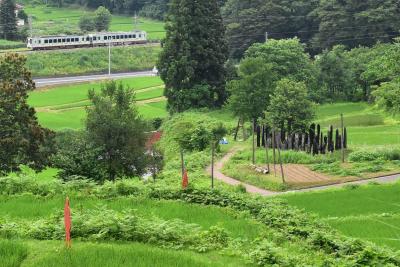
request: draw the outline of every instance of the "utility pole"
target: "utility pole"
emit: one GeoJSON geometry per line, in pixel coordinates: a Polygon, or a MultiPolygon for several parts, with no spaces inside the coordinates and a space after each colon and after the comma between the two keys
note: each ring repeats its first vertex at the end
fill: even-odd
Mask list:
{"type": "Polygon", "coordinates": [[[214,165],[215,149],[215,143],[213,139],[212,141],[212,149],[211,166],[211,187],[213,190],[214,186],[214,165]]]}
{"type": "Polygon", "coordinates": [[[108,37],[109,41],[108,58],[108,75],[111,76],[111,38],[113,37],[109,36],[108,37]]]}
{"type": "Polygon", "coordinates": [[[28,17],[28,21],[29,33],[30,37],[33,37],[32,22],[32,15],[29,15],[28,17]]]}
{"type": "Polygon", "coordinates": [[[265,42],[267,43],[269,38],[268,33],[267,31],[265,34],[265,42]]]}
{"type": "Polygon", "coordinates": [[[134,20],[134,29],[135,31],[138,30],[137,25],[137,14],[135,11],[134,20]]]}

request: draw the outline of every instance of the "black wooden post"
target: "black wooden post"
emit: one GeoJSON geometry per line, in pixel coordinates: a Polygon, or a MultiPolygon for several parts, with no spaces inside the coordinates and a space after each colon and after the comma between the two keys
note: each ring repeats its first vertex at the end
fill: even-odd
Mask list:
{"type": "Polygon", "coordinates": [[[342,113],[341,115],[341,145],[342,159],[342,163],[346,162],[345,161],[345,152],[344,137],[345,133],[344,132],[344,117],[342,113]]]}

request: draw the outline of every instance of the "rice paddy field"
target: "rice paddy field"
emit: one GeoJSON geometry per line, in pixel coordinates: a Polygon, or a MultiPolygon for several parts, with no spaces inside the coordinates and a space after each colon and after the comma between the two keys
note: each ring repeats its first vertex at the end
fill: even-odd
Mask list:
{"type": "Polygon", "coordinates": [[[398,250],[400,249],[400,237],[399,233],[400,227],[400,183],[385,185],[349,186],[347,188],[310,193],[292,194],[281,197],[285,199],[290,204],[306,211],[317,215],[320,219],[347,236],[359,238],[398,250]]]}
{"type": "MultiPolygon", "coordinates": [[[[104,81],[97,82],[78,84],[47,88],[41,88],[30,93],[28,103],[35,108],[40,124],[53,130],[74,129],[82,129],[86,113],[85,108],[91,105],[88,99],[88,90],[92,89],[99,92],[104,81]]],[[[135,90],[139,113],[146,119],[161,118],[167,116],[166,106],[166,102],[163,96],[163,84],[159,77],[140,77],[138,78],[131,78],[118,80],[116,81],[135,90]]]]}

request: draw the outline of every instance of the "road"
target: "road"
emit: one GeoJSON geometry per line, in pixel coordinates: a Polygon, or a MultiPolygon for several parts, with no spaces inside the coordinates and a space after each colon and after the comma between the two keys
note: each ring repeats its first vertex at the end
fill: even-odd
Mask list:
{"type": "Polygon", "coordinates": [[[53,78],[42,78],[34,79],[37,88],[52,86],[58,85],[78,83],[95,81],[99,81],[109,79],[119,79],[123,78],[142,77],[147,77],[156,75],[151,71],[141,71],[137,72],[118,73],[109,75],[107,74],[98,74],[94,75],[76,76],[67,77],[53,78]]]}

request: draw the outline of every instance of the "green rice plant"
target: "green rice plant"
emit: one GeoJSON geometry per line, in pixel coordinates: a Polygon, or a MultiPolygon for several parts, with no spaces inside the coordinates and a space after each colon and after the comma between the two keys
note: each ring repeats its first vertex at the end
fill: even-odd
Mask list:
{"type": "Polygon", "coordinates": [[[21,266],[21,264],[27,256],[28,254],[28,250],[27,246],[23,245],[22,242],[11,240],[4,240],[0,239],[0,266],[5,267],[17,267],[21,266]]]}

